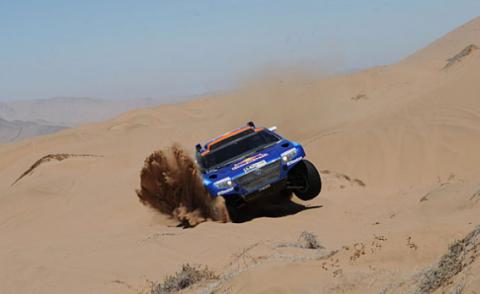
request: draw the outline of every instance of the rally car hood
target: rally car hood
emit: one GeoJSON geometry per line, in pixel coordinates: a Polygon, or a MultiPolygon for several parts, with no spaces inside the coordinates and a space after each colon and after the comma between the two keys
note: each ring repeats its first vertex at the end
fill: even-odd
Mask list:
{"type": "Polygon", "coordinates": [[[214,170],[208,171],[204,176],[213,181],[222,179],[226,177],[229,177],[233,179],[250,171],[257,168],[257,166],[264,165],[280,159],[282,153],[295,147],[300,148],[299,145],[293,142],[283,139],[268,147],[260,151],[242,157],[226,165],[214,170]]]}

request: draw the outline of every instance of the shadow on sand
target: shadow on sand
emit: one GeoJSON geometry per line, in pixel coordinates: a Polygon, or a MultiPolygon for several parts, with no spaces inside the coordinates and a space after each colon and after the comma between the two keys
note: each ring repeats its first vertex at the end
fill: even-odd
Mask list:
{"type": "Polygon", "coordinates": [[[289,198],[285,198],[280,200],[274,201],[266,201],[262,202],[258,201],[250,203],[247,205],[239,209],[241,216],[236,222],[239,223],[250,221],[256,218],[265,217],[274,218],[283,217],[296,214],[305,210],[320,208],[323,206],[321,205],[307,206],[297,203],[293,201],[289,198]]]}

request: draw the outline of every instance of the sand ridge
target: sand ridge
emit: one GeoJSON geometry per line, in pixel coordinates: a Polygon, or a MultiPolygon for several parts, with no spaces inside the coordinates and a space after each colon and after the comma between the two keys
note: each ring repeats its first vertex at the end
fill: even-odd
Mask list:
{"type": "Polygon", "coordinates": [[[85,154],[72,154],[60,153],[58,154],[49,154],[44,156],[38,160],[29,168],[18,177],[12,184],[12,186],[14,185],[26,176],[32,174],[34,170],[44,163],[51,161],[62,161],[69,158],[82,157],[101,157],[101,155],[85,154]]]}

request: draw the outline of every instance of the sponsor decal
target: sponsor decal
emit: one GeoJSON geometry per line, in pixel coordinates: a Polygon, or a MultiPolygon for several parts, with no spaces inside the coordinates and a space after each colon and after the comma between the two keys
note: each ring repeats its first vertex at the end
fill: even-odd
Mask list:
{"type": "Polygon", "coordinates": [[[260,153],[253,156],[247,158],[235,164],[232,168],[232,170],[235,170],[243,167],[255,161],[266,157],[267,155],[268,157],[268,153],[260,153]]]}
{"type": "Polygon", "coordinates": [[[252,164],[249,166],[245,168],[244,167],[244,172],[247,173],[251,171],[253,171],[262,167],[266,165],[268,163],[264,160],[263,160],[261,161],[260,161],[256,163],[252,164]]]}
{"type": "Polygon", "coordinates": [[[220,196],[230,192],[234,190],[233,186],[232,188],[231,188],[218,192],[217,195],[220,196]]]}
{"type": "Polygon", "coordinates": [[[303,158],[304,157],[299,157],[293,160],[288,162],[287,165],[288,166],[289,166],[298,162],[302,160],[303,158]]]}

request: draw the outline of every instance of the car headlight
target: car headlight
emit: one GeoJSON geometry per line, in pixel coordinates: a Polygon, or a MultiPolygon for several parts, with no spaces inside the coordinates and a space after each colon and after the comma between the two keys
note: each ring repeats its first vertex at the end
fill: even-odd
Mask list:
{"type": "Polygon", "coordinates": [[[295,158],[297,154],[297,149],[295,148],[293,148],[281,154],[282,161],[284,162],[288,162],[295,158]]]}
{"type": "Polygon", "coordinates": [[[215,182],[214,185],[219,189],[224,189],[231,188],[233,185],[233,183],[230,177],[226,177],[228,178],[225,178],[215,182]]]}

